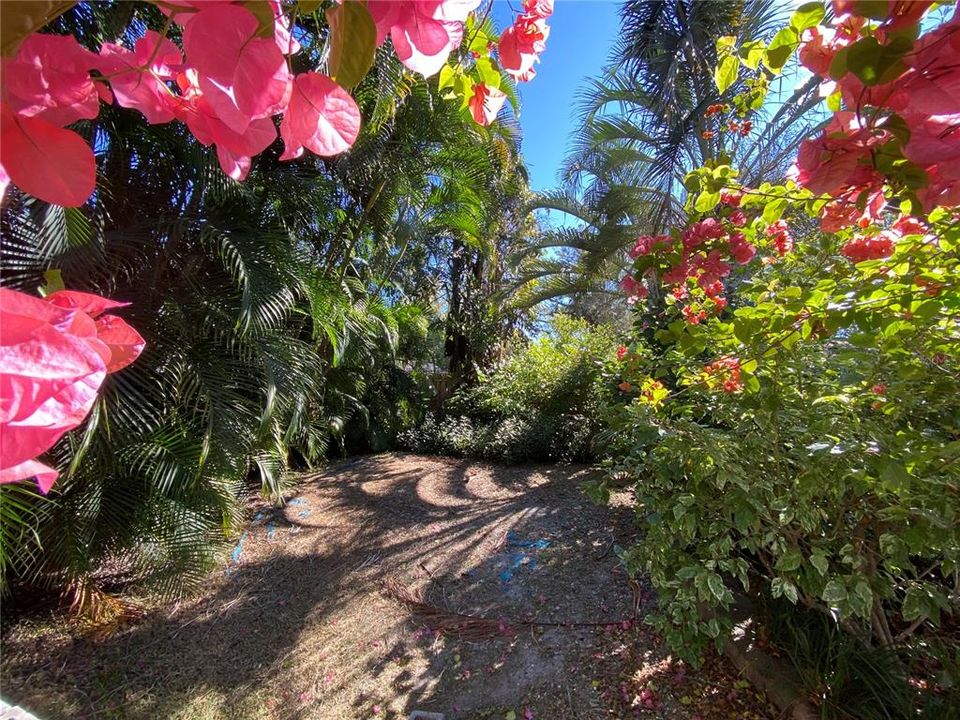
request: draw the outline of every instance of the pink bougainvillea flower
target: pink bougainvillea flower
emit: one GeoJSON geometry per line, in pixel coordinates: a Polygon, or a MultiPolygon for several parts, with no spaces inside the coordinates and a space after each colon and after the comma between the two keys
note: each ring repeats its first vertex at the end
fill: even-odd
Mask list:
{"type": "Polygon", "coordinates": [[[730,254],[737,263],[742,264],[747,264],[752,260],[756,253],[756,247],[747,241],[743,233],[737,232],[733,232],[729,237],[728,241],[730,254]]]}
{"type": "Polygon", "coordinates": [[[3,200],[5,196],[7,188],[10,184],[10,180],[9,176],[6,171],[3,167],[2,162],[0,162],[0,205],[2,205],[3,200]]]}
{"type": "Polygon", "coordinates": [[[436,74],[444,64],[451,51],[458,47],[462,39],[463,23],[470,12],[479,4],[479,0],[371,0],[366,4],[377,28],[377,45],[382,44],[388,35],[392,39],[397,56],[408,68],[427,77],[436,74]]]}
{"type": "Polygon", "coordinates": [[[34,33],[25,39],[12,59],[2,61],[2,97],[14,112],[23,116],[42,118],[53,125],[61,127],[81,119],[94,119],[99,113],[99,95],[88,71],[97,65],[97,56],[81,46],[73,36],[34,33]]]}
{"type": "Polygon", "coordinates": [[[84,337],[103,357],[108,373],[115,372],[127,366],[139,356],[145,346],[145,342],[139,333],[118,316],[110,314],[102,314],[107,310],[129,306],[129,303],[115,301],[92,294],[75,291],[61,290],[51,294],[44,300],[58,307],[79,310],[71,326],[71,331],[78,336],[84,337]]]}
{"type": "Polygon", "coordinates": [[[273,11],[274,19],[274,39],[278,47],[284,55],[292,55],[298,53],[301,48],[300,44],[293,36],[291,25],[289,20],[283,11],[284,9],[281,0],[267,0],[269,5],[273,11]]]}
{"type": "Polygon", "coordinates": [[[122,319],[103,311],[127,305],[87,293],[60,290],[43,300],[14,290],[0,289],[0,482],[13,482],[35,476],[42,491],[47,492],[57,476],[57,471],[36,461],[35,457],[46,451],[66,433],[79,425],[89,413],[105,375],[129,365],[143,351],[144,339],[122,319]]]}
{"type": "Polygon", "coordinates": [[[856,263],[888,257],[893,254],[895,243],[895,238],[891,233],[883,232],[875,236],[869,236],[859,235],[855,236],[842,247],[841,253],[852,262],[856,263]]]}
{"type": "Polygon", "coordinates": [[[24,479],[35,478],[38,487],[42,493],[47,494],[57,479],[59,474],[57,470],[35,460],[28,460],[18,465],[7,467],[0,467],[0,484],[17,482],[24,479]]]}
{"type": "Polygon", "coordinates": [[[208,100],[222,118],[234,131],[242,133],[251,120],[267,117],[280,111],[289,92],[291,76],[282,52],[273,38],[256,37],[261,25],[256,16],[244,7],[216,5],[199,11],[185,28],[183,43],[188,63],[197,70],[201,90],[209,96],[208,100]],[[234,106],[237,113],[221,110],[222,105],[234,106]]]}
{"type": "Polygon", "coordinates": [[[296,76],[291,100],[281,123],[280,130],[285,146],[281,159],[286,160],[301,156],[304,147],[320,156],[332,156],[343,152],[351,147],[359,132],[361,120],[360,111],[352,97],[341,87],[328,77],[319,73],[309,72],[296,76]]]}
{"type": "Polygon", "coordinates": [[[436,50],[431,50],[435,43],[423,41],[425,33],[410,33],[408,26],[397,25],[392,28],[391,35],[397,56],[408,68],[426,77],[431,77],[440,71],[452,51],[461,45],[463,34],[463,23],[446,21],[429,21],[436,22],[441,26],[446,38],[443,44],[436,50]]]}
{"type": "Polygon", "coordinates": [[[489,86],[483,83],[473,85],[473,94],[469,100],[468,105],[475,121],[482,125],[489,125],[495,120],[506,99],[506,94],[496,88],[489,86]]]}
{"type": "Polygon", "coordinates": [[[96,166],[93,151],[81,137],[72,131],[58,127],[40,117],[31,117],[15,114],[6,103],[0,103],[0,166],[12,182],[25,192],[47,202],[69,207],[80,207],[89,197],[95,188],[96,166]]]}
{"type": "Polygon", "coordinates": [[[819,137],[802,142],[795,165],[788,171],[788,176],[815,193],[836,195],[851,186],[862,185],[861,171],[869,173],[870,153],[872,148],[885,142],[890,136],[889,131],[865,125],[856,113],[845,111],[835,112],[833,119],[819,137]]]}
{"type": "Polygon", "coordinates": [[[180,99],[175,110],[178,118],[185,123],[200,143],[206,146],[216,145],[219,162],[224,172],[233,179],[240,181],[245,178],[251,167],[251,158],[266,149],[276,138],[276,129],[271,118],[263,118],[247,122],[243,132],[234,131],[211,106],[205,94],[200,90],[195,70],[190,69],[176,77],[181,91],[180,99]]]}
{"type": "Polygon", "coordinates": [[[937,115],[913,118],[908,121],[911,132],[909,140],[903,148],[903,155],[920,166],[956,164],[960,158],[960,113],[951,115],[937,115]]]}
{"type": "Polygon", "coordinates": [[[38,298],[7,289],[0,289],[0,421],[0,470],[6,483],[27,478],[35,468],[29,462],[48,449],[64,434],[81,423],[91,408],[107,371],[103,359],[86,341],[67,332],[75,311],[55,307],[38,298]]]}
{"type": "Polygon", "coordinates": [[[174,79],[177,71],[183,60],[180,50],[169,40],[152,31],[147,31],[144,37],[137,40],[133,51],[112,43],[103,43],[100,53],[99,69],[109,80],[115,98],[122,107],[139,110],[151,124],[165,123],[175,119],[175,99],[164,82],[174,79]],[[142,70],[149,60],[149,69],[142,70]]]}
{"type": "Polygon", "coordinates": [[[543,17],[532,15],[519,15],[513,25],[502,33],[499,44],[499,52],[500,62],[505,71],[516,79],[526,76],[545,48],[545,42],[549,34],[549,29],[543,17]]]}

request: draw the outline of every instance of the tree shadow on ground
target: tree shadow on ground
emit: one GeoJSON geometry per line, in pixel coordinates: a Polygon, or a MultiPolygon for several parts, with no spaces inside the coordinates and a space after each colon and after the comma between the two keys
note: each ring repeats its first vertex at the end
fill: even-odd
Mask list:
{"type": "MultiPolygon", "coordinates": [[[[630,531],[629,510],[591,507],[577,485],[589,475],[585,469],[542,466],[504,468],[479,463],[389,454],[355,460],[304,480],[298,495],[279,510],[260,506],[240,545],[237,562],[212,575],[202,596],[157,610],[144,621],[102,640],[29,626],[16,628],[4,638],[3,683],[5,696],[48,717],[338,718],[403,716],[415,708],[440,710],[450,717],[473,717],[485,708],[511,705],[545,688],[563,684],[566,705],[586,703],[590,679],[571,677],[571,663],[590,648],[586,630],[561,630],[473,644],[439,638],[381,591],[383,581],[391,576],[443,609],[497,617],[575,620],[631,617],[634,607],[624,576],[618,576],[611,546],[630,531]],[[522,545],[540,540],[542,547],[522,545]]],[[[568,717],[593,717],[584,711],[568,717]]]]}

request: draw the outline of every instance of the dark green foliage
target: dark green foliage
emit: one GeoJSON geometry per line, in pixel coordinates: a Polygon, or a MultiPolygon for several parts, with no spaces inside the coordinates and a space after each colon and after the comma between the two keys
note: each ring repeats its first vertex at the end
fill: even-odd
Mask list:
{"type": "MultiPolygon", "coordinates": [[[[923,692],[909,682],[909,660],[891,649],[866,647],[857,639],[842,631],[834,619],[825,613],[805,608],[798,608],[781,599],[767,602],[763,610],[763,620],[772,644],[787,655],[795,667],[809,695],[817,700],[823,720],[904,720],[918,717],[944,719],[960,717],[960,699],[953,688],[947,688],[950,694],[923,692]]],[[[918,655],[931,655],[929,648],[918,655]]]]}
{"type": "MultiPolygon", "coordinates": [[[[421,418],[428,385],[420,369],[428,326],[437,320],[450,247],[455,240],[485,253],[494,246],[489,234],[501,232],[502,197],[524,192],[525,181],[511,124],[488,129],[464,125],[454,107],[402,68],[389,49],[379,52],[373,69],[355,91],[365,123],[352,151],[336,158],[279,162],[279,141],[258,157],[245,183],[232,182],[218,168],[214,150],[200,146],[179,123],[148,125],[138,113],[104,105],[97,120],[77,124],[97,151],[98,190],[84,208],[63,210],[13,192],[2,210],[3,285],[36,293],[47,269],[60,269],[66,286],[129,302],[122,316],[144,336],[148,346],[136,363],[109,378],[87,422],[56,445],[49,455],[62,477],[48,499],[20,487],[0,487],[2,580],[71,590],[74,595],[135,582],[169,594],[195,586],[242,525],[245,497],[258,491],[279,501],[292,485],[290,470],[314,467],[333,453],[391,447],[398,432],[421,418]]],[[[132,39],[144,26],[159,28],[164,18],[150,5],[80,4],[57,21],[56,32],[71,32],[93,47],[105,37],[132,39]]],[[[326,31],[306,21],[305,54],[322,57],[326,31]]]]}
{"type": "Polygon", "coordinates": [[[552,460],[588,462],[598,457],[591,440],[604,425],[604,411],[617,394],[614,370],[616,338],[612,329],[561,316],[555,316],[551,332],[520,346],[503,362],[480,375],[477,385],[461,390],[447,402],[443,418],[429,417],[422,425],[402,435],[401,440],[408,448],[421,452],[473,457],[512,463],[552,460]]]}

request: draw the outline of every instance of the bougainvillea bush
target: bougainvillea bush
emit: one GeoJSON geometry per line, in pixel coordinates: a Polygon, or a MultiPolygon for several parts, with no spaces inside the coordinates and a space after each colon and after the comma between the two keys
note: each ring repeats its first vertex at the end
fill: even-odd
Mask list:
{"type": "Polygon", "coordinates": [[[613,434],[620,450],[613,474],[635,476],[645,541],[623,555],[631,569],[648,571],[661,594],[660,624],[670,640],[694,658],[707,641],[724,639],[731,625],[724,614],[737,593],[762,593],[821,610],[867,643],[897,648],[955,628],[960,584],[960,201],[960,12],[951,6],[928,13],[931,3],[834,2],[832,17],[821,3],[803,4],[770,42],[754,38],[720,37],[715,81],[722,91],[745,73],[748,90],[729,105],[708,108],[717,135],[735,137],[763,103],[765,89],[797,50],[800,64],[822,79],[820,90],[830,117],[819,135],[802,142],[794,167],[782,183],[744,188],[722,154],[686,177],[688,223],[664,235],[638,238],[631,254],[635,263],[620,283],[637,305],[637,338],[622,361],[622,374],[634,397],[613,434]]]}

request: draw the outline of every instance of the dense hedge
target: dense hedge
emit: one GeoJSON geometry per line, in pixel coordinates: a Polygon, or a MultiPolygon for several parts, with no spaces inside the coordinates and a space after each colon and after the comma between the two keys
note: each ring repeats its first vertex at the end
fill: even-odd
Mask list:
{"type": "Polygon", "coordinates": [[[500,364],[480,375],[478,384],[458,392],[447,402],[442,415],[430,415],[420,426],[401,434],[400,443],[407,448],[419,452],[481,458],[511,463],[551,460],[587,462],[597,458],[592,440],[605,425],[606,407],[617,397],[615,360],[616,338],[613,329],[560,315],[554,318],[550,331],[535,340],[522,343],[500,364]]]}

